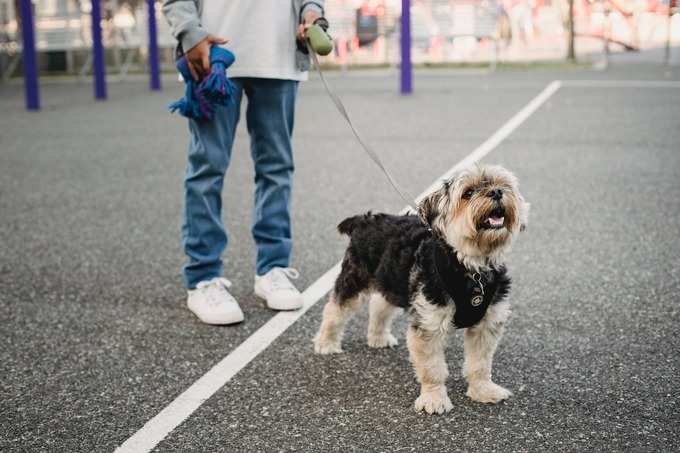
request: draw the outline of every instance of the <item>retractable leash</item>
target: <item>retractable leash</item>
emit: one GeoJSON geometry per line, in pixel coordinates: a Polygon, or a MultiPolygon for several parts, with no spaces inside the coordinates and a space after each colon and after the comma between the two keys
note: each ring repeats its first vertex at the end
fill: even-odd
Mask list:
{"type": "MultiPolygon", "coordinates": [[[[332,42],[326,31],[329,23],[323,18],[319,18],[306,32],[306,45],[327,93],[334,103],[337,109],[346,121],[360,145],[369,156],[383,172],[394,189],[414,213],[418,211],[413,207],[419,203],[410,201],[414,199],[405,195],[396,182],[377,154],[363,139],[351,120],[348,112],[341,100],[330,88],[319,65],[317,54],[324,56],[330,53],[332,49],[332,42]]],[[[456,302],[452,295],[459,292],[459,288],[451,286],[450,282],[441,271],[441,269],[450,267],[446,257],[442,256],[442,250],[448,250],[450,246],[444,249],[436,248],[434,267],[445,289],[456,305],[455,325],[461,327],[470,327],[479,322],[486,312],[491,300],[485,297],[485,286],[489,281],[484,272],[474,272],[468,276],[473,282],[473,287],[469,305],[456,302]]],[[[446,244],[445,240],[438,235],[427,223],[423,222],[432,235],[437,239],[446,244]]]]}
{"type": "Polygon", "coordinates": [[[324,87],[327,93],[335,105],[338,111],[345,120],[362,148],[380,169],[384,174],[391,185],[398,194],[406,203],[409,208],[416,212],[414,198],[408,196],[399,187],[395,180],[378,155],[365,141],[354,125],[346,108],[343,103],[337,95],[329,86],[321,69],[317,56],[317,54],[324,56],[329,54],[333,47],[332,41],[326,30],[328,27],[328,23],[325,18],[319,18],[307,30],[305,35],[307,48],[315,66],[324,87]]]}

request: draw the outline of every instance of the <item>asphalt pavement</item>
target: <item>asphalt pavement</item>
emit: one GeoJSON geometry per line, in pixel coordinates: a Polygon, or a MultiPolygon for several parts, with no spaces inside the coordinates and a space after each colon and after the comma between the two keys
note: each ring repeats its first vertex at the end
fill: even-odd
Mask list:
{"type": "MultiPolygon", "coordinates": [[[[510,256],[514,313],[496,357],[493,377],[516,394],[497,407],[475,403],[464,396],[461,335],[453,337],[447,355],[451,373],[447,386],[455,409],[444,417],[416,414],[411,407],[418,391],[404,342],[405,318],[397,322],[398,348],[376,351],[365,346],[366,310],[351,322],[342,356],[314,356],[310,341],[320,321],[323,299],[156,447],[158,451],[673,451],[680,449],[680,406],[674,386],[678,379],[680,267],[680,89],[676,87],[579,87],[566,84],[483,161],[505,165],[518,174],[525,197],[532,203],[530,224],[510,256]]],[[[224,219],[231,236],[224,269],[245,312],[247,321],[235,327],[211,327],[200,324],[186,309],[180,269],[184,259],[178,241],[187,130],[183,120],[166,112],[164,106],[182,94],[178,83],[166,78],[163,93],[148,93],[145,81],[111,83],[109,101],[94,102],[89,84],[64,82],[43,84],[43,112],[22,111],[21,85],[0,85],[0,451],[112,451],[274,315],[253,294],[254,251],[249,229],[253,191],[253,172],[244,125],[240,126],[224,190],[224,219]]],[[[680,80],[677,68],[616,64],[605,72],[582,69],[483,72],[438,70],[417,72],[413,96],[399,97],[395,71],[335,73],[328,77],[352,113],[356,123],[407,191],[415,196],[487,138],[553,80],[680,80]]],[[[369,210],[397,213],[404,205],[355,142],[316,78],[301,86],[295,128],[296,173],[293,216],[295,242],[293,265],[301,271],[299,288],[306,288],[341,258],[346,241],[334,229],[344,217],[369,210]]]]}

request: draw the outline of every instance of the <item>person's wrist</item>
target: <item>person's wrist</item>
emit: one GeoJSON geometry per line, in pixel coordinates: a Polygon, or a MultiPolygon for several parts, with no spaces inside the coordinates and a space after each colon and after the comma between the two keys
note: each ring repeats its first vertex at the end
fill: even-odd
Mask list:
{"type": "Polygon", "coordinates": [[[180,38],[180,40],[184,53],[188,52],[196,47],[207,38],[208,38],[209,34],[203,29],[198,27],[185,31],[180,38]]]}
{"type": "Polygon", "coordinates": [[[303,16],[303,20],[306,25],[312,25],[318,18],[322,17],[320,13],[314,9],[310,9],[305,12],[303,16]]]}

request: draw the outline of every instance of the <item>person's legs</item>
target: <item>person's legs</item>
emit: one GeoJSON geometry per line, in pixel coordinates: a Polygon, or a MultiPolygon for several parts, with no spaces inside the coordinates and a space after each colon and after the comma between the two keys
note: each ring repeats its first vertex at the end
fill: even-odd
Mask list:
{"type": "Polygon", "coordinates": [[[255,202],[252,232],[257,248],[256,274],[262,276],[275,267],[288,267],[292,245],[290,218],[290,203],[292,179],[294,168],[291,137],[293,129],[295,101],[299,82],[288,80],[248,78],[244,80],[244,90],[248,98],[247,123],[251,141],[251,152],[255,167],[255,202]]]}
{"type": "Polygon", "coordinates": [[[182,244],[189,261],[183,268],[185,283],[188,289],[194,289],[198,283],[220,276],[222,272],[222,262],[220,257],[227,244],[227,236],[221,217],[221,197],[224,175],[229,164],[233,141],[239,116],[243,87],[240,79],[233,79],[235,86],[235,103],[226,107],[217,107],[213,121],[200,121],[189,120],[191,139],[188,151],[188,160],[184,182],[185,192],[182,231],[182,244]]]}

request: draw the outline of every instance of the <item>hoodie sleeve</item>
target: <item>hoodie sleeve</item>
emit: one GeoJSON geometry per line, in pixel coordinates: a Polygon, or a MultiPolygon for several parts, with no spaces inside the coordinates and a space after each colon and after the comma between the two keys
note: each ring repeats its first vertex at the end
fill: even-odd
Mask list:
{"type": "Polygon", "coordinates": [[[200,18],[198,6],[196,0],[163,0],[162,5],[162,10],[165,17],[171,28],[171,33],[180,43],[183,51],[185,52],[196,46],[197,44],[208,36],[207,31],[202,28],[200,18]]]}
{"type": "Polygon", "coordinates": [[[302,16],[305,12],[310,11],[316,11],[319,15],[324,16],[324,0],[302,0],[300,11],[300,16],[302,16]]]}

